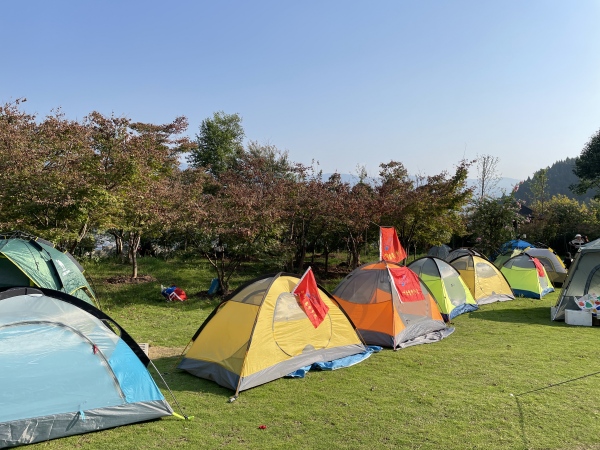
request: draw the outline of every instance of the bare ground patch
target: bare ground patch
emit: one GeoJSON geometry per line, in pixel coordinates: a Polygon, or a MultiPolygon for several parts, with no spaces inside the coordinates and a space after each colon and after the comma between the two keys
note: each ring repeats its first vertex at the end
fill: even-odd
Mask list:
{"type": "Polygon", "coordinates": [[[180,356],[184,350],[185,347],[166,347],[156,346],[150,345],[148,350],[150,359],[157,359],[175,356],[180,356]]]}
{"type": "Polygon", "coordinates": [[[138,284],[157,281],[156,278],[149,275],[144,275],[133,278],[129,276],[118,276],[112,277],[107,279],[106,282],[110,284],[138,284]]]}

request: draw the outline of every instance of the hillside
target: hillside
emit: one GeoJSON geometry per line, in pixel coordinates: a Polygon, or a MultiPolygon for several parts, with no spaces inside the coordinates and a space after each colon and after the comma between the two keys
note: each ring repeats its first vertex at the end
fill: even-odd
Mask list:
{"type": "MultiPolygon", "coordinates": [[[[569,188],[569,186],[578,183],[578,178],[573,172],[576,158],[567,158],[567,159],[555,162],[553,165],[548,167],[548,198],[560,194],[582,202],[590,200],[594,195],[595,191],[590,191],[584,195],[575,195],[569,188]]],[[[529,203],[533,201],[531,188],[533,175],[522,182],[516,193],[516,197],[529,203]]]]}

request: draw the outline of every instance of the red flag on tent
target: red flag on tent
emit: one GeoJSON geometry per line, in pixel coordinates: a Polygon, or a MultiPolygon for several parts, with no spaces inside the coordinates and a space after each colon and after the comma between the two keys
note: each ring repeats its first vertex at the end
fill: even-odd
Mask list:
{"type": "Polygon", "coordinates": [[[329,308],[323,301],[320,296],[318,287],[311,268],[309,267],[301,279],[292,292],[292,294],[296,295],[301,308],[302,308],[313,325],[316,329],[323,321],[328,313],[329,308]]]}
{"type": "Polygon", "coordinates": [[[398,263],[407,257],[406,253],[399,241],[395,227],[380,227],[380,260],[396,263],[398,263]]]}
{"type": "Polygon", "coordinates": [[[420,301],[425,299],[421,286],[420,281],[416,273],[407,267],[397,267],[388,269],[393,278],[396,289],[400,296],[400,300],[403,302],[411,302],[420,301]]]}
{"type": "Polygon", "coordinates": [[[542,264],[537,258],[533,257],[531,257],[537,270],[538,276],[540,277],[544,277],[544,268],[542,264]]]}

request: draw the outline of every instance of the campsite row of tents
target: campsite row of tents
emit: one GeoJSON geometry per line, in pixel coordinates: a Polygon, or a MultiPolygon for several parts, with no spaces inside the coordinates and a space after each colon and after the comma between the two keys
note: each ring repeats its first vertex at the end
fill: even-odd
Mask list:
{"type": "MultiPolygon", "coordinates": [[[[234,398],[242,391],[284,376],[300,376],[310,369],[331,370],[358,363],[383,347],[398,349],[441,340],[455,330],[446,323],[459,314],[477,309],[481,305],[515,298],[509,283],[512,270],[520,280],[525,272],[541,277],[540,265],[531,264],[532,258],[526,254],[501,270],[471,249],[449,261],[429,255],[406,266],[384,260],[363,265],[350,273],[331,293],[316,284],[317,295],[324,305],[322,321],[315,327],[293,292],[302,279],[296,275],[281,273],[262,276],[240,287],[217,306],[192,337],[192,344],[177,367],[194,375],[211,380],[234,391],[234,398]]],[[[151,362],[135,341],[115,322],[95,306],[96,298],[75,260],[46,242],[22,236],[10,236],[0,241],[0,356],[3,368],[0,377],[3,386],[15,386],[0,395],[0,447],[25,444],[162,417],[174,413],[147,369],[151,362]]]]}

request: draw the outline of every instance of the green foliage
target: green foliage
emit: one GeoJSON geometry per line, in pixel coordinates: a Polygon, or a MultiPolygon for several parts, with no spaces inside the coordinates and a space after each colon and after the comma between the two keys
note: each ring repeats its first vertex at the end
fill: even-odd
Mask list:
{"type": "Polygon", "coordinates": [[[580,155],[576,160],[574,172],[579,178],[579,183],[573,186],[574,191],[579,194],[583,194],[592,189],[596,190],[595,198],[600,197],[600,130],[598,130],[585,145],[580,155]]]}
{"type": "Polygon", "coordinates": [[[208,118],[202,121],[197,138],[197,148],[192,150],[188,158],[188,163],[193,167],[197,168],[201,167],[205,168],[214,175],[217,176],[229,168],[233,167],[237,159],[243,151],[243,145],[244,131],[241,124],[242,118],[237,114],[226,114],[222,111],[214,113],[212,118],[208,118]]]}
{"type": "MultiPolygon", "coordinates": [[[[558,161],[546,168],[547,184],[547,199],[557,195],[563,195],[570,198],[578,200],[580,202],[589,201],[594,195],[590,192],[579,195],[573,192],[571,188],[579,182],[579,178],[575,175],[574,171],[576,158],[565,158],[567,159],[558,161]]],[[[532,191],[533,177],[530,177],[520,183],[515,194],[517,198],[524,201],[530,205],[534,200],[534,196],[532,191]]]]}
{"type": "Polygon", "coordinates": [[[465,224],[462,216],[463,210],[471,198],[473,193],[466,185],[468,170],[471,162],[463,161],[458,165],[454,174],[443,172],[435,176],[421,177],[412,180],[402,164],[393,161],[388,164],[381,164],[380,176],[382,181],[377,187],[382,217],[382,224],[396,227],[401,241],[408,250],[412,243],[426,246],[437,245],[448,242],[452,234],[461,235],[465,233],[465,224]]]}
{"type": "Polygon", "coordinates": [[[499,248],[505,242],[515,238],[516,230],[515,225],[522,220],[518,213],[520,206],[513,196],[507,195],[503,195],[500,199],[485,198],[475,199],[468,213],[468,228],[475,238],[475,246],[485,254],[489,255],[499,248]]]}

